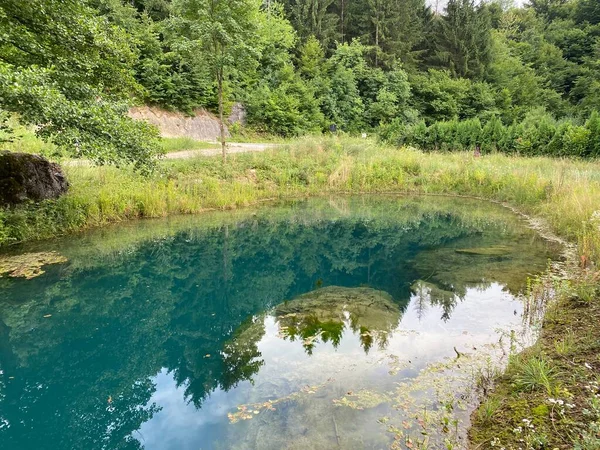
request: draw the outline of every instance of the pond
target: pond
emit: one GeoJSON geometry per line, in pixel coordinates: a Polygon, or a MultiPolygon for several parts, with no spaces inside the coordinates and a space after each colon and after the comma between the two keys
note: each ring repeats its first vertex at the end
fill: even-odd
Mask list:
{"type": "Polygon", "coordinates": [[[461,447],[476,400],[478,377],[491,373],[521,337],[530,334],[523,293],[528,277],[542,272],[558,250],[541,238],[520,218],[501,206],[473,200],[433,197],[372,196],[324,198],[281,202],[250,209],[123,224],[67,238],[11,249],[12,255],[0,256],[0,358],[0,448],[13,449],[351,449],[417,448],[418,443],[434,448],[461,447]]]}

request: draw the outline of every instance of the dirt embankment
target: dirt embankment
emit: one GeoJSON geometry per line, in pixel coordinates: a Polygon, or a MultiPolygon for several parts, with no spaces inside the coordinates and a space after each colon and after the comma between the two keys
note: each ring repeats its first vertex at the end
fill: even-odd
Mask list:
{"type": "MultiPolygon", "coordinates": [[[[196,140],[207,141],[214,141],[219,139],[220,134],[219,121],[215,116],[205,110],[201,109],[195,111],[193,116],[188,116],[183,113],[168,111],[155,107],[142,106],[130,109],[129,116],[138,120],[144,120],[154,125],[160,130],[161,136],[169,138],[180,137],[188,137],[196,140]]],[[[226,137],[230,136],[229,131],[226,125],[226,137]]]]}

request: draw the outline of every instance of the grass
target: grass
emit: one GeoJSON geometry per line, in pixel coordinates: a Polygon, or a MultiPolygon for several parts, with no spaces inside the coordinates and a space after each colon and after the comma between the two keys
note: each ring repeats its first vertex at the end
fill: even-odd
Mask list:
{"type": "MultiPolygon", "coordinates": [[[[22,126],[14,119],[10,119],[9,123],[14,129],[13,142],[6,143],[2,144],[2,149],[17,152],[40,154],[55,160],[60,161],[67,158],[67,154],[60,148],[50,143],[45,142],[36,137],[32,129],[22,126]]],[[[161,148],[164,153],[169,153],[190,150],[199,150],[219,148],[220,143],[201,141],[186,137],[178,137],[176,138],[161,138],[161,148]]]]}
{"type": "Polygon", "coordinates": [[[492,422],[496,413],[499,409],[501,405],[501,400],[497,398],[488,398],[483,401],[477,411],[477,417],[479,421],[486,424],[492,422]]]}
{"type": "Polygon", "coordinates": [[[556,374],[554,370],[545,359],[538,357],[533,357],[517,361],[517,368],[515,376],[513,378],[513,384],[517,390],[532,392],[540,389],[544,389],[548,395],[552,395],[555,387],[556,374]]]}
{"type": "Polygon", "coordinates": [[[10,136],[5,135],[0,138],[11,138],[12,142],[7,142],[1,143],[0,150],[7,150],[17,152],[40,154],[55,160],[60,160],[65,156],[65,152],[58,147],[50,143],[45,142],[36,137],[32,129],[19,124],[15,118],[10,118],[7,123],[15,132],[10,136]]]}
{"type": "MultiPolygon", "coordinates": [[[[71,166],[65,168],[72,187],[69,194],[57,200],[0,211],[0,246],[52,237],[91,227],[137,218],[197,213],[210,209],[233,209],[269,199],[327,194],[394,192],[476,196],[507,203],[525,213],[544,219],[555,233],[577,244],[577,259],[559,280],[540,278],[531,291],[544,298],[555,297],[556,301],[547,313],[538,344],[511,359],[507,371],[497,379],[495,388],[474,415],[470,438],[475,448],[536,449],[573,448],[577,441],[580,449],[598,449],[600,409],[595,400],[600,393],[600,380],[593,380],[600,372],[600,339],[598,333],[600,306],[598,298],[600,251],[600,162],[544,158],[525,158],[496,154],[475,158],[469,153],[428,153],[379,145],[369,140],[327,137],[305,139],[263,152],[231,155],[224,166],[219,158],[202,157],[186,160],[160,161],[158,171],[146,179],[126,168],[71,166]]],[[[189,146],[186,141],[164,143],[171,150],[189,146]]]]}
{"type": "Polygon", "coordinates": [[[231,134],[231,141],[238,143],[266,143],[283,144],[292,142],[291,139],[256,130],[250,127],[243,127],[238,124],[228,126],[231,134]]]}

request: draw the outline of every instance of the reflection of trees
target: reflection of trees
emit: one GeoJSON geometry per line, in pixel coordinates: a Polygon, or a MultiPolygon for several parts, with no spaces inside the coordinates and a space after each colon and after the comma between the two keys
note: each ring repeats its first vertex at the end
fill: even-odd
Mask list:
{"type": "Polygon", "coordinates": [[[282,303],[275,308],[274,312],[281,334],[292,341],[301,340],[306,351],[310,354],[317,342],[331,342],[335,348],[339,345],[344,331],[348,329],[357,334],[366,353],[375,341],[382,350],[387,344],[390,335],[398,326],[401,316],[401,310],[387,293],[368,288],[348,288],[332,286],[305,294],[291,301],[282,303]]]}
{"type": "MultiPolygon", "coordinates": [[[[0,368],[4,371],[0,415],[12,425],[0,429],[0,439],[6,448],[53,448],[135,448],[134,432],[157,411],[148,403],[155,388],[151,380],[163,367],[170,371],[179,385],[185,387],[185,396],[199,406],[214,389],[229,389],[259,371],[261,363],[257,345],[265,331],[250,319],[288,299],[297,299],[276,307],[280,325],[288,321],[288,333],[304,340],[316,335],[337,345],[345,326],[359,335],[366,350],[372,345],[385,345],[386,334],[372,331],[388,331],[410,298],[412,282],[420,278],[459,295],[468,287],[493,278],[493,270],[511,265],[490,259],[486,269],[473,275],[473,255],[435,255],[433,248],[468,247],[470,237],[491,243],[523,239],[500,219],[465,222],[461,215],[433,212],[417,203],[381,199],[370,217],[327,217],[321,210],[313,211],[311,205],[269,218],[270,211],[233,223],[178,232],[136,245],[135,250],[107,256],[79,249],[79,260],[68,254],[74,269],[51,267],[42,278],[29,281],[1,279],[5,299],[0,306],[0,368]],[[367,287],[392,294],[385,304],[396,309],[378,320],[386,326],[366,322],[364,311],[351,312],[352,294],[344,312],[333,305],[323,306],[324,298],[297,297],[313,289],[318,282],[325,286],[367,287]],[[330,309],[329,316],[313,314],[306,307],[301,319],[284,318],[286,309],[302,302],[320,301],[322,310],[330,309]],[[470,276],[460,268],[467,263],[470,276]],[[431,249],[431,256],[422,256],[425,249],[431,249]]],[[[521,259],[532,266],[531,249],[521,259]]],[[[320,297],[333,288],[318,290],[320,297]]],[[[541,266],[546,258],[540,255],[541,266]]]]}
{"type": "Polygon", "coordinates": [[[240,381],[249,380],[257,373],[264,364],[263,360],[259,359],[262,355],[258,349],[258,344],[265,333],[264,322],[255,316],[246,321],[234,334],[232,338],[224,344],[223,355],[223,361],[225,369],[223,376],[222,385],[223,389],[227,390],[237,385],[240,381]]]}
{"type": "Polygon", "coordinates": [[[426,282],[422,280],[417,280],[412,286],[413,293],[416,297],[417,315],[420,321],[429,306],[440,306],[443,312],[441,319],[445,321],[449,320],[452,310],[456,307],[458,300],[462,300],[463,297],[456,293],[455,292],[442,289],[434,284],[426,282]]]}

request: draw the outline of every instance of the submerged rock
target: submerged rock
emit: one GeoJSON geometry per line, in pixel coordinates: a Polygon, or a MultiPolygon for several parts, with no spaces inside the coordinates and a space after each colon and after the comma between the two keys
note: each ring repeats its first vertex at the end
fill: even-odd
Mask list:
{"type": "Polygon", "coordinates": [[[504,256],[511,253],[511,248],[504,246],[495,246],[491,247],[471,248],[457,249],[454,251],[459,254],[464,254],[480,256],[504,256]]]}
{"type": "Polygon", "coordinates": [[[348,328],[359,335],[363,347],[367,352],[374,342],[381,347],[385,347],[390,334],[398,327],[402,314],[400,307],[396,304],[388,293],[365,287],[353,288],[330,286],[300,296],[290,301],[280,304],[275,308],[274,313],[283,336],[295,339],[301,339],[306,350],[310,351],[314,345],[316,341],[331,341],[335,347],[340,341],[344,330],[348,328]]]}
{"type": "Polygon", "coordinates": [[[38,201],[56,198],[67,192],[69,184],[60,166],[40,156],[31,154],[2,151],[0,155],[0,206],[6,206],[18,204],[29,200],[38,201]]]}
{"type": "Polygon", "coordinates": [[[327,321],[342,322],[352,319],[353,325],[378,330],[384,330],[391,331],[396,327],[401,315],[400,309],[389,294],[385,292],[366,287],[350,288],[335,286],[330,286],[313,291],[281,304],[275,308],[275,315],[280,322],[290,318],[292,322],[298,323],[310,317],[315,317],[323,322],[327,321]]]}

